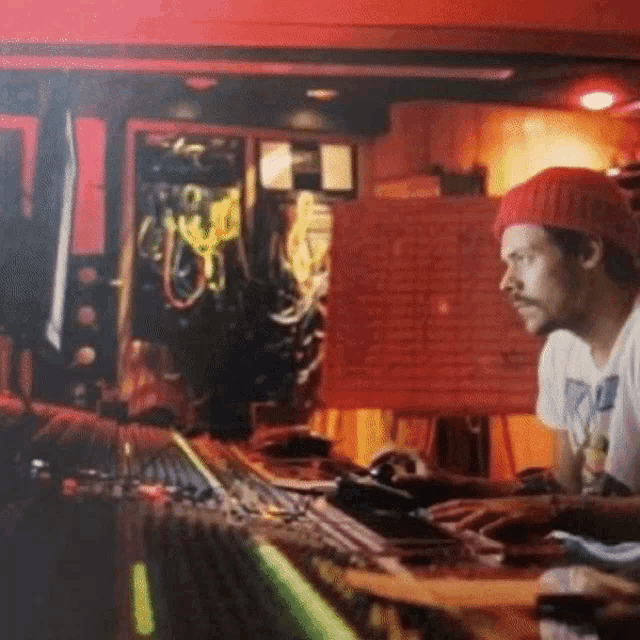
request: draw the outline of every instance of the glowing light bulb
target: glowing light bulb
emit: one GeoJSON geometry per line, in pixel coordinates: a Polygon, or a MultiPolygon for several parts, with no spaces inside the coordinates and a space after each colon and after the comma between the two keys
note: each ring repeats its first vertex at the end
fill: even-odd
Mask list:
{"type": "Polygon", "coordinates": [[[603,110],[613,105],[615,101],[615,95],[609,91],[593,91],[583,94],[580,98],[580,102],[583,107],[590,110],[603,110]]]}

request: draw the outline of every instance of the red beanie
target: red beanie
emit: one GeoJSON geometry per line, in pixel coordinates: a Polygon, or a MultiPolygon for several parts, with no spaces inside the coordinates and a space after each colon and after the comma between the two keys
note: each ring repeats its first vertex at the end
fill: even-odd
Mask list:
{"type": "Polygon", "coordinates": [[[579,231],[606,239],[636,255],[640,252],[640,226],[629,206],[627,196],[613,181],[602,174],[588,169],[558,167],[544,170],[525,182],[511,189],[503,198],[493,228],[495,236],[499,241],[506,227],[517,224],[527,224],[579,231]]]}

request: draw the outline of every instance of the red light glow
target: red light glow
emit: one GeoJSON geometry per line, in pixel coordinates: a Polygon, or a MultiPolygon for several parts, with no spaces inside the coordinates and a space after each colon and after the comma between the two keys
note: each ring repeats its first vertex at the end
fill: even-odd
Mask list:
{"type": "Polygon", "coordinates": [[[207,91],[215,87],[218,83],[217,79],[212,77],[204,76],[190,76],[185,79],[186,86],[193,90],[198,91],[207,91]]]}
{"type": "Polygon", "coordinates": [[[97,314],[96,309],[89,305],[82,305],[77,312],[77,321],[79,325],[85,327],[94,326],[97,320],[97,314]]]}
{"type": "Polygon", "coordinates": [[[87,286],[90,285],[95,284],[98,278],[97,270],[93,267],[82,267],[77,273],[77,278],[80,284],[87,286]]]}
{"type": "Polygon", "coordinates": [[[144,499],[153,504],[165,504],[170,500],[170,496],[166,488],[160,485],[140,485],[138,488],[139,495],[144,499]]]}

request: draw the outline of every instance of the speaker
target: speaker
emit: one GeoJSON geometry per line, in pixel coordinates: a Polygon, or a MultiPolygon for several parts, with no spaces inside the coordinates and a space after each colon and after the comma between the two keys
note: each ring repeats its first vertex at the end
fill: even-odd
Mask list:
{"type": "Polygon", "coordinates": [[[50,353],[40,352],[35,363],[35,396],[86,408],[94,408],[98,395],[99,380],[111,380],[115,379],[116,355],[115,314],[116,308],[115,292],[110,283],[110,271],[103,256],[81,256],[71,255],[69,263],[63,329],[63,347],[59,356],[52,357],[50,353]]]}

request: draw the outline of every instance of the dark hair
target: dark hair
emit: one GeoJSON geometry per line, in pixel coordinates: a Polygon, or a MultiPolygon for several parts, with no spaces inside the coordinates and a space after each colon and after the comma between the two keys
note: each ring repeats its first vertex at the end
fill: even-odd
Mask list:
{"type": "MultiPolygon", "coordinates": [[[[640,269],[634,262],[634,258],[631,253],[608,240],[603,239],[604,252],[603,259],[606,274],[621,287],[631,287],[640,286],[640,269]]],[[[587,253],[591,236],[584,232],[545,226],[544,228],[555,245],[559,247],[565,256],[572,256],[576,257],[587,253]]]]}

